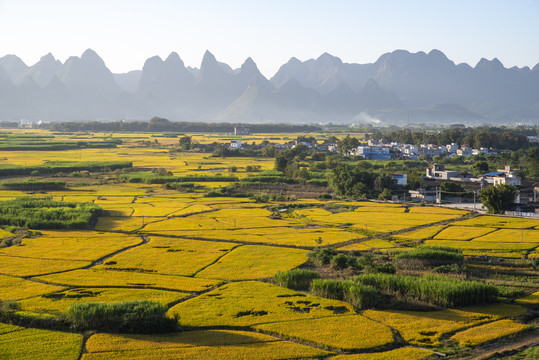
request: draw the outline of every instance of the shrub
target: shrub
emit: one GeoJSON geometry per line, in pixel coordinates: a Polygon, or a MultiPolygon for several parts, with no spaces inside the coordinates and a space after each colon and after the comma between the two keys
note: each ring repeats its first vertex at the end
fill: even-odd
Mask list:
{"type": "Polygon", "coordinates": [[[410,251],[401,253],[395,256],[396,262],[402,267],[422,267],[432,265],[452,264],[457,263],[462,263],[463,257],[461,250],[448,247],[439,247],[421,246],[410,251]]]}
{"type": "Polygon", "coordinates": [[[398,296],[410,300],[414,300],[426,302],[435,305],[445,307],[450,307],[470,305],[487,303],[497,301],[498,289],[494,286],[478,282],[461,280],[457,279],[438,276],[423,276],[419,277],[377,273],[378,274],[366,274],[355,277],[353,281],[360,284],[371,286],[388,295],[393,296],[398,296]]]}
{"type": "Polygon", "coordinates": [[[161,304],[153,301],[144,300],[140,301],[131,301],[115,303],[75,303],[70,306],[66,313],[66,317],[74,330],[93,330],[114,332],[135,333],[159,333],[172,331],[176,329],[177,325],[177,319],[168,318],[166,315],[168,308],[161,304]]]}
{"type": "Polygon", "coordinates": [[[0,225],[6,225],[31,228],[36,229],[60,229],[89,228],[103,210],[100,207],[92,203],[84,203],[53,201],[51,196],[39,198],[22,197],[6,201],[0,201],[0,225]]]}
{"type": "Polygon", "coordinates": [[[346,291],[344,300],[350,303],[356,307],[360,309],[372,308],[379,304],[381,298],[379,292],[375,289],[369,286],[358,284],[351,283],[346,291]]]}
{"type": "Polygon", "coordinates": [[[332,257],[330,261],[333,267],[337,269],[343,269],[347,267],[349,262],[349,258],[346,254],[342,253],[340,253],[332,257]]]}
{"type": "Polygon", "coordinates": [[[314,279],[311,284],[311,291],[314,295],[326,298],[346,301],[358,308],[362,309],[374,307],[380,302],[380,296],[378,291],[372,287],[350,281],[343,281],[324,279],[314,279]]]}
{"type": "Polygon", "coordinates": [[[314,295],[330,299],[340,300],[344,300],[344,296],[346,291],[347,285],[345,282],[335,280],[323,279],[314,279],[311,283],[311,291],[314,295]]]}
{"type": "Polygon", "coordinates": [[[309,259],[313,261],[315,264],[320,265],[324,265],[329,264],[333,256],[336,255],[336,251],[332,249],[328,248],[316,248],[308,253],[308,255],[309,259]]]}
{"type": "Polygon", "coordinates": [[[292,270],[284,271],[280,271],[275,274],[274,279],[280,286],[296,290],[308,290],[313,279],[317,279],[321,276],[315,271],[306,269],[294,269],[292,270]]]}

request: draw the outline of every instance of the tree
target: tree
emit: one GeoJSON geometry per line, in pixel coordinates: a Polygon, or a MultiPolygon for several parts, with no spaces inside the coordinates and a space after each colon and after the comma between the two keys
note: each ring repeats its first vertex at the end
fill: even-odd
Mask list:
{"type": "Polygon", "coordinates": [[[487,209],[489,213],[495,213],[499,214],[504,212],[512,204],[517,188],[510,185],[501,184],[483,189],[479,194],[479,198],[487,209]]]}
{"type": "Polygon", "coordinates": [[[453,182],[444,182],[440,185],[440,189],[442,192],[457,193],[464,193],[465,191],[465,189],[460,185],[453,182]]]}
{"type": "Polygon", "coordinates": [[[472,166],[472,168],[475,174],[477,175],[488,172],[489,170],[489,166],[487,162],[483,161],[476,161],[472,166]]]}
{"type": "Polygon", "coordinates": [[[379,194],[378,198],[381,200],[390,200],[392,196],[392,192],[391,189],[385,188],[384,188],[382,192],[379,194]]]}
{"type": "Polygon", "coordinates": [[[345,138],[341,139],[338,143],[339,152],[342,154],[348,154],[353,150],[358,147],[360,143],[358,139],[349,135],[348,134],[345,138]]]}
{"type": "Polygon", "coordinates": [[[186,136],[188,135],[181,137],[179,140],[179,146],[181,150],[190,150],[192,145],[192,140],[191,136],[186,136]]]}

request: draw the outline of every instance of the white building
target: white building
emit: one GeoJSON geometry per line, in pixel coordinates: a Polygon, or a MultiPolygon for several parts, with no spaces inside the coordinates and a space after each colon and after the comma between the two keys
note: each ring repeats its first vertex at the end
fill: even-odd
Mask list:
{"type": "Polygon", "coordinates": [[[392,176],[396,181],[397,185],[399,185],[403,186],[407,184],[407,174],[393,174],[392,176]]]}
{"type": "Polygon", "coordinates": [[[237,149],[241,148],[242,146],[242,141],[240,140],[231,140],[230,143],[230,148],[237,149]]]}

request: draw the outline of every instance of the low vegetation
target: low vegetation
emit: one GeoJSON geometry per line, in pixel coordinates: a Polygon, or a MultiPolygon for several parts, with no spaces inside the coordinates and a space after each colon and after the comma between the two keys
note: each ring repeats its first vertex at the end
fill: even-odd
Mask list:
{"type": "Polygon", "coordinates": [[[109,332],[136,333],[163,333],[173,331],[177,328],[177,318],[170,318],[166,316],[168,308],[160,303],[145,300],[143,301],[129,301],[117,303],[75,303],[70,306],[66,313],[67,320],[71,323],[73,328],[77,330],[95,330],[109,332]]]}
{"type": "Polygon", "coordinates": [[[28,197],[21,197],[13,200],[0,201],[0,225],[6,225],[36,229],[81,229],[90,228],[102,211],[100,207],[91,203],[85,203],[54,201],[51,197],[34,198],[28,197]]]}

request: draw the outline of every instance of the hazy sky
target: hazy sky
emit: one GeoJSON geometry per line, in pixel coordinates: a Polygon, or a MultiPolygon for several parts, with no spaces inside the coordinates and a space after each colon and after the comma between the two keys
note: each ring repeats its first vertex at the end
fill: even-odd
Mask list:
{"type": "Polygon", "coordinates": [[[482,56],[489,59],[496,57],[506,66],[533,66],[539,62],[539,0],[373,0],[369,1],[355,0],[146,0],[0,0],[0,57],[6,54],[16,54],[30,65],[38,61],[42,55],[51,52],[62,61],[73,55],[80,56],[85,49],[92,48],[100,55],[113,72],[123,72],[141,68],[148,57],[159,55],[164,58],[172,51],[177,52],[187,65],[199,67],[203,53],[207,48],[221,61],[238,68],[247,57],[251,56],[265,76],[272,76],[281,64],[293,56],[303,60],[317,57],[324,52],[329,52],[347,62],[365,63],[373,62],[383,53],[399,49],[427,52],[434,48],[441,49],[452,61],[476,64],[482,56]]]}

